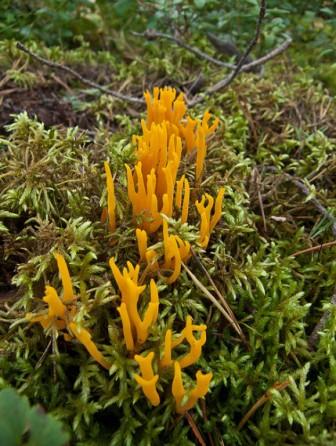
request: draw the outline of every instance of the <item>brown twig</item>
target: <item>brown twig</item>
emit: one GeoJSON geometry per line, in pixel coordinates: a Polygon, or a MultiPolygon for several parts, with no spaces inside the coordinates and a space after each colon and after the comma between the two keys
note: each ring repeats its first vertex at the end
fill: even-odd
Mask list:
{"type": "MultiPolygon", "coordinates": [[[[323,314],[319,321],[314,328],[308,339],[308,346],[310,350],[314,349],[316,345],[320,335],[320,332],[324,329],[327,322],[331,315],[331,314],[330,310],[326,310],[323,314]]],[[[331,303],[332,305],[336,305],[336,289],[335,287],[334,293],[331,299],[331,303]]]]}
{"type": "MultiPolygon", "coordinates": [[[[180,39],[176,37],[169,34],[157,32],[153,30],[147,30],[142,33],[136,32],[132,32],[133,35],[150,39],[158,39],[163,38],[174,42],[179,46],[200,57],[216,65],[232,70],[236,69],[237,65],[230,63],[221,61],[217,59],[186,43],[180,39]]],[[[287,40],[277,47],[275,48],[265,55],[253,61],[243,65],[240,71],[246,72],[260,65],[262,65],[274,58],[283,52],[289,47],[292,42],[292,38],[288,38],[287,40]]]]}
{"type": "Polygon", "coordinates": [[[147,38],[148,40],[157,39],[164,39],[169,40],[175,43],[179,46],[200,57],[205,60],[214,64],[215,65],[231,69],[231,70],[235,68],[235,65],[227,62],[223,62],[217,59],[186,43],[180,39],[172,35],[155,31],[156,30],[148,29],[144,33],[134,32],[130,33],[135,36],[147,38]]]}
{"type": "Polygon", "coordinates": [[[192,416],[189,412],[186,412],[185,416],[192,431],[195,437],[201,446],[206,446],[206,444],[192,416]]]}
{"type": "MultiPolygon", "coordinates": [[[[220,81],[211,87],[206,91],[206,95],[216,92],[228,86],[238,75],[242,70],[242,68],[247,58],[257,43],[260,35],[261,30],[261,26],[266,13],[266,0],[260,0],[260,6],[259,13],[256,26],[255,34],[253,38],[249,44],[235,67],[230,74],[220,81]]],[[[204,97],[200,96],[195,98],[191,101],[191,104],[194,105],[202,101],[204,97]]]]}
{"type": "Polygon", "coordinates": [[[243,343],[247,345],[245,337],[240,326],[236,320],[231,315],[218,301],[209,291],[197,278],[187,266],[182,262],[183,267],[196,286],[203,292],[204,296],[208,298],[214,305],[222,314],[239,336],[243,343]]]}
{"type": "Polygon", "coordinates": [[[67,66],[51,61],[40,56],[34,53],[26,47],[20,42],[16,43],[17,48],[30,56],[34,59],[43,64],[49,67],[61,70],[70,74],[74,77],[81,81],[82,83],[99,90],[116,98],[120,100],[126,101],[132,103],[143,104],[146,102],[142,99],[119,93],[104,86],[98,84],[82,76],[77,72],[71,68],[67,66]]]}
{"type": "Polygon", "coordinates": [[[290,382],[288,380],[281,383],[278,382],[274,384],[271,388],[271,389],[266,392],[262,395],[243,417],[238,426],[239,431],[254,414],[257,410],[260,407],[270,400],[271,396],[270,390],[274,389],[275,389],[279,391],[284,389],[288,386],[290,382]]]}
{"type": "Polygon", "coordinates": [[[293,253],[291,256],[295,257],[303,254],[310,253],[318,251],[320,251],[325,248],[329,247],[336,246],[336,240],[332,240],[334,241],[324,243],[319,245],[304,249],[293,253]]]}
{"type": "Polygon", "coordinates": [[[222,89],[232,82],[239,73],[247,58],[257,43],[260,35],[261,30],[261,26],[266,13],[266,0],[260,0],[260,6],[259,13],[256,26],[255,34],[253,38],[244,52],[237,64],[235,68],[227,77],[217,84],[221,90],[222,89]]]}
{"type": "Polygon", "coordinates": [[[196,255],[195,251],[191,248],[191,252],[194,259],[199,267],[206,276],[208,280],[212,286],[215,292],[222,304],[224,308],[234,322],[235,326],[240,328],[239,329],[239,333],[245,344],[247,344],[247,342],[244,334],[231,308],[225,298],[220,292],[218,288],[213,280],[211,276],[203,264],[200,258],[196,255]]]}

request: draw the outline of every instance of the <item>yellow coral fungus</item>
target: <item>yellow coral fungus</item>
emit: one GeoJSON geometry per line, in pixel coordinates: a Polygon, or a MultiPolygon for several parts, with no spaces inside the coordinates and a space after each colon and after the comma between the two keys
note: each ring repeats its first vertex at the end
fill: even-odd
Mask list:
{"type": "Polygon", "coordinates": [[[160,366],[163,367],[168,367],[172,365],[173,363],[172,357],[171,352],[172,354],[172,330],[168,329],[165,335],[164,348],[164,353],[162,358],[160,362],[160,366]]]}
{"type": "Polygon", "coordinates": [[[150,126],[154,122],[159,123],[165,120],[168,121],[177,126],[180,122],[185,114],[187,109],[184,99],[184,96],[181,92],[176,98],[176,91],[174,88],[168,87],[161,88],[155,87],[153,93],[153,98],[148,91],[144,94],[147,106],[147,126],[150,126]]]}
{"type": "Polygon", "coordinates": [[[212,373],[203,374],[202,372],[198,371],[196,374],[196,386],[189,392],[188,399],[186,403],[182,404],[182,402],[185,398],[187,394],[183,385],[182,377],[181,368],[177,360],[174,365],[174,377],[172,385],[172,393],[174,397],[176,404],[176,409],[177,413],[182,414],[191,409],[197,403],[198,399],[205,396],[209,389],[210,382],[212,378],[212,373]]]}
{"type": "Polygon", "coordinates": [[[140,230],[138,227],[136,230],[136,235],[138,246],[138,248],[140,256],[140,260],[142,261],[146,260],[147,243],[148,238],[147,234],[145,230],[140,230]]]}
{"type": "Polygon", "coordinates": [[[159,376],[154,374],[152,366],[152,362],[154,358],[154,352],[151,352],[145,357],[136,354],[134,358],[138,364],[141,372],[142,377],[134,373],[134,378],[141,387],[146,397],[148,398],[152,405],[157,406],[160,402],[160,398],[158,393],[156,389],[156,384],[158,380],[159,376]]]}
{"type": "Polygon", "coordinates": [[[156,322],[158,315],[159,300],[157,287],[153,279],[150,282],[150,300],[142,320],[138,310],[138,304],[139,298],[146,288],[146,286],[138,286],[139,265],[134,268],[130,262],[127,262],[127,268],[123,268],[123,273],[121,273],[114,260],[114,258],[110,258],[110,266],[121,293],[122,297],[122,301],[125,305],[125,307],[119,307],[119,312],[122,317],[123,327],[126,344],[129,350],[133,350],[134,346],[132,343],[130,336],[130,332],[127,326],[128,322],[124,308],[126,309],[131,328],[131,334],[136,337],[136,341],[140,344],[144,343],[147,339],[149,335],[149,328],[156,322]]]}
{"type": "Polygon", "coordinates": [[[192,320],[191,316],[187,316],[185,328],[181,332],[180,336],[175,339],[172,338],[172,333],[171,329],[168,329],[165,336],[164,349],[164,353],[162,358],[160,362],[160,367],[167,367],[173,364],[172,355],[172,350],[179,345],[186,339],[190,346],[190,351],[184,356],[181,359],[177,360],[181,368],[187,367],[197,362],[201,355],[202,347],[206,341],[206,325],[196,325],[192,324],[192,320]],[[199,339],[195,338],[193,332],[198,330],[201,334],[199,339]]]}
{"type": "Polygon", "coordinates": [[[126,304],[125,303],[121,303],[121,304],[117,309],[120,315],[122,321],[123,331],[125,341],[127,350],[132,351],[134,351],[134,343],[131,324],[127,310],[126,304]]]}
{"type": "Polygon", "coordinates": [[[162,223],[162,214],[172,218],[174,210],[174,193],[175,195],[175,206],[182,210],[181,223],[187,223],[190,192],[189,182],[184,178],[176,182],[177,175],[181,160],[183,144],[188,152],[196,148],[196,182],[200,181],[203,170],[206,153],[206,137],[214,131],[218,125],[218,119],[209,127],[210,114],[206,112],[201,120],[194,120],[185,116],[187,109],[183,94],[177,95],[174,89],[167,87],[162,89],[155,88],[152,97],[149,91],[145,93],[147,108],[147,121],[142,121],[142,135],[133,135],[133,142],[137,145],[136,154],[138,162],[135,167],[133,173],[130,167],[126,164],[128,188],[128,194],[133,210],[133,215],[137,220],[137,225],[151,234],[157,231],[162,223]],[[184,186],[184,199],[182,205],[182,190],[184,186]]]}
{"type": "Polygon", "coordinates": [[[107,193],[107,212],[109,220],[109,226],[111,231],[114,231],[116,228],[116,218],[115,214],[116,202],[114,187],[114,183],[111,171],[109,165],[107,161],[105,161],[104,164],[105,171],[106,175],[107,193]]]}
{"type": "Polygon", "coordinates": [[[69,341],[73,338],[67,333],[62,332],[66,328],[82,343],[93,358],[101,365],[105,368],[110,368],[109,364],[92,340],[89,332],[85,329],[73,322],[77,312],[74,303],[76,297],[74,296],[71,278],[64,257],[56,252],[55,256],[64,289],[63,298],[59,297],[57,292],[52,286],[46,286],[45,295],[42,300],[48,304],[48,314],[39,314],[27,313],[25,318],[34,323],[39,322],[45,330],[52,328],[61,332],[66,341],[69,341]]]}
{"type": "Polygon", "coordinates": [[[215,212],[213,216],[211,216],[211,212],[214,204],[214,198],[208,194],[204,194],[200,202],[196,200],[195,204],[201,218],[199,241],[198,241],[201,247],[206,248],[209,242],[210,234],[218,222],[220,218],[222,205],[224,194],[224,188],[221,188],[218,193],[215,204],[215,212]],[[205,205],[206,200],[207,200],[207,204],[205,205]]]}
{"type": "Polygon", "coordinates": [[[73,291],[72,283],[68,268],[64,258],[61,254],[55,252],[54,256],[57,262],[58,268],[62,283],[63,287],[63,302],[65,303],[69,303],[76,299],[75,298],[73,291]]]}

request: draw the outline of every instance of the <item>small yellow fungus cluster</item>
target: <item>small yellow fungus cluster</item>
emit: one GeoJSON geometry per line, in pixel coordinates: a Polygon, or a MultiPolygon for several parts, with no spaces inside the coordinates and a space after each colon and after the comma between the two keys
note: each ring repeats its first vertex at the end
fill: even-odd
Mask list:
{"type": "Polygon", "coordinates": [[[196,207],[199,213],[201,220],[199,243],[201,247],[206,248],[208,244],[211,232],[214,228],[218,222],[221,216],[221,211],[224,194],[224,188],[221,188],[218,193],[215,203],[215,211],[213,215],[210,215],[214,204],[214,198],[208,194],[204,194],[200,202],[196,200],[196,207]],[[207,199],[207,205],[204,204],[207,199]]]}
{"type": "Polygon", "coordinates": [[[187,241],[183,241],[178,235],[170,235],[168,229],[168,224],[165,219],[163,222],[163,239],[164,259],[163,263],[159,265],[158,259],[160,257],[157,251],[152,247],[147,247],[148,239],[146,231],[138,228],[136,231],[136,235],[140,257],[140,261],[146,261],[150,271],[173,271],[169,277],[165,277],[166,282],[170,284],[176,281],[180,275],[182,263],[188,259],[190,255],[190,243],[187,241]]]}
{"type": "Polygon", "coordinates": [[[104,368],[109,369],[110,365],[101,352],[97,348],[94,342],[92,341],[90,332],[86,329],[78,325],[75,321],[75,317],[77,313],[76,304],[76,298],[73,292],[73,288],[71,278],[64,257],[60,254],[55,254],[59,272],[63,287],[63,297],[59,297],[57,292],[52,286],[46,286],[45,295],[42,300],[48,304],[48,313],[43,312],[38,314],[30,313],[26,313],[26,319],[32,323],[40,323],[45,330],[52,330],[53,333],[61,332],[66,341],[70,341],[75,337],[78,341],[82,343],[92,357],[104,368]],[[63,332],[66,328],[67,332],[63,332]]]}
{"type": "Polygon", "coordinates": [[[150,282],[150,301],[142,320],[138,310],[138,304],[140,295],[145,291],[146,285],[138,286],[138,280],[140,268],[138,264],[135,268],[130,262],[127,262],[127,267],[123,267],[123,272],[121,273],[113,258],[110,258],[110,265],[111,269],[120,291],[122,298],[121,304],[117,309],[120,315],[122,321],[123,331],[127,349],[133,352],[136,344],[142,345],[147,339],[149,334],[149,329],[156,321],[158,316],[159,300],[157,286],[152,278],[150,282]]]}
{"type": "Polygon", "coordinates": [[[174,379],[172,385],[172,393],[175,399],[176,403],[176,410],[178,414],[183,414],[194,406],[199,399],[205,396],[209,389],[209,385],[212,378],[212,373],[203,374],[199,370],[196,374],[196,385],[189,393],[187,402],[183,403],[186,395],[186,392],[184,388],[182,379],[181,368],[178,362],[175,362],[174,369],[174,379]]]}
{"type": "Polygon", "coordinates": [[[160,404],[160,398],[156,388],[157,383],[159,378],[158,374],[154,375],[152,366],[152,362],[154,357],[154,352],[151,352],[145,357],[136,354],[134,358],[139,365],[142,376],[137,375],[139,374],[134,374],[134,378],[141,387],[145,395],[154,407],[160,404]]]}
{"type": "Polygon", "coordinates": [[[185,327],[177,339],[172,339],[172,330],[168,329],[165,336],[164,351],[163,357],[160,362],[160,367],[167,367],[173,365],[172,354],[172,350],[186,340],[190,346],[190,351],[183,357],[177,361],[182,369],[183,368],[187,367],[197,362],[201,355],[202,347],[206,341],[206,325],[193,325],[191,316],[188,316],[187,318],[185,327]],[[193,332],[199,331],[201,334],[199,339],[195,338],[193,332]]]}
{"type": "MultiPolygon", "coordinates": [[[[158,365],[159,369],[174,366],[174,376],[172,384],[172,393],[175,400],[177,413],[183,414],[195,405],[198,399],[202,397],[208,392],[210,383],[213,373],[203,374],[199,370],[196,374],[196,385],[188,394],[185,390],[183,385],[181,369],[196,363],[201,356],[202,348],[206,340],[206,325],[193,325],[191,316],[187,316],[185,328],[177,339],[172,339],[172,329],[166,331],[163,356],[158,365]],[[190,346],[190,351],[180,359],[176,360],[172,360],[172,350],[183,342],[186,339],[190,346]],[[199,331],[201,334],[199,339],[195,338],[193,332],[199,331]]],[[[152,363],[154,358],[154,352],[151,352],[146,356],[135,355],[134,358],[139,365],[142,376],[134,375],[135,380],[141,387],[145,395],[152,405],[157,406],[160,402],[160,398],[156,386],[159,379],[159,374],[154,374],[152,363]]]]}
{"type": "MultiPolygon", "coordinates": [[[[160,272],[165,277],[167,283],[174,283],[180,275],[182,263],[190,257],[190,244],[176,235],[169,235],[167,223],[164,217],[172,218],[175,211],[183,224],[188,222],[190,197],[191,193],[189,181],[184,174],[177,180],[183,149],[188,153],[196,149],[196,182],[200,179],[203,169],[206,152],[206,137],[214,132],[218,125],[218,119],[209,127],[210,113],[206,112],[201,121],[185,116],[187,109],[183,94],[176,97],[176,91],[172,88],[166,87],[162,89],[154,88],[153,96],[147,91],[145,95],[147,107],[147,120],[142,122],[142,135],[134,135],[133,140],[137,147],[136,151],[137,163],[133,169],[126,164],[128,194],[137,228],[136,233],[141,262],[147,262],[147,270],[160,272]],[[148,237],[156,232],[163,225],[163,236],[164,260],[159,262],[159,255],[156,250],[148,246],[148,237]],[[167,277],[166,271],[172,271],[167,277]]],[[[220,218],[224,192],[222,187],[218,193],[216,200],[208,194],[203,195],[201,201],[196,201],[195,205],[200,217],[200,226],[198,242],[202,248],[206,248],[209,242],[210,235],[220,218]],[[215,201],[215,209],[213,215],[211,213],[215,201]]],[[[103,220],[109,219],[110,230],[115,229],[115,196],[112,175],[107,162],[105,162],[108,202],[107,210],[103,214],[103,220]]]]}

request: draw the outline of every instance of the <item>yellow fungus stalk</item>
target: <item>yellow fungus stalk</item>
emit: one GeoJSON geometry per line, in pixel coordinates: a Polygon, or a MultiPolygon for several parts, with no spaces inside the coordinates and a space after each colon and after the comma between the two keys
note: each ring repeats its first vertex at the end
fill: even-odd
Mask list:
{"type": "Polygon", "coordinates": [[[135,342],[142,344],[148,339],[150,327],[156,322],[158,316],[159,300],[157,287],[153,279],[150,282],[150,301],[142,319],[139,313],[138,304],[140,295],[145,291],[146,286],[138,286],[139,266],[133,267],[131,263],[127,261],[127,267],[125,267],[121,273],[112,257],[110,260],[110,266],[122,296],[122,303],[118,310],[121,316],[123,325],[123,329],[126,345],[129,350],[133,350],[135,342]]]}
{"type": "Polygon", "coordinates": [[[140,255],[140,259],[141,261],[145,261],[146,259],[147,243],[148,238],[145,230],[140,230],[138,227],[136,230],[136,235],[138,246],[139,253],[140,255]]]}
{"type": "Polygon", "coordinates": [[[181,368],[178,362],[175,362],[174,367],[174,377],[172,385],[172,393],[174,397],[176,404],[176,409],[177,413],[182,414],[191,409],[197,403],[198,399],[205,396],[209,389],[210,382],[212,378],[212,373],[204,374],[199,371],[196,374],[196,386],[190,391],[188,401],[182,405],[182,401],[187,394],[183,385],[182,377],[181,368]]]}
{"type": "Polygon", "coordinates": [[[120,315],[122,322],[123,332],[127,350],[132,351],[134,351],[134,343],[130,321],[125,303],[121,303],[121,304],[117,309],[120,315]]]}
{"type": "Polygon", "coordinates": [[[220,219],[221,215],[223,199],[225,191],[225,189],[221,187],[216,198],[215,205],[215,212],[210,221],[210,232],[212,232],[214,228],[217,224],[220,219]]]}
{"type": "Polygon", "coordinates": [[[200,183],[201,177],[203,171],[205,158],[206,156],[206,141],[205,134],[202,128],[200,126],[197,131],[196,142],[196,151],[197,149],[196,158],[196,171],[195,175],[196,183],[200,183]]]}
{"type": "Polygon", "coordinates": [[[210,235],[212,231],[220,219],[221,215],[221,211],[224,194],[225,190],[221,188],[218,193],[215,203],[215,211],[212,217],[211,213],[214,203],[213,197],[208,194],[204,194],[200,202],[196,200],[195,204],[201,219],[200,232],[198,242],[201,247],[206,248],[210,239],[210,235]]]}
{"type": "Polygon", "coordinates": [[[171,352],[172,354],[172,330],[168,329],[165,335],[164,347],[164,351],[163,356],[160,362],[160,366],[163,367],[168,367],[172,365],[173,364],[172,357],[171,352]]]}
{"type": "Polygon", "coordinates": [[[141,387],[146,397],[148,398],[152,405],[157,406],[160,402],[160,398],[158,393],[156,389],[156,384],[158,380],[159,376],[154,374],[152,366],[152,362],[154,358],[154,352],[151,352],[145,357],[138,355],[133,356],[135,360],[138,364],[141,372],[142,377],[134,373],[134,378],[141,387]]]}
{"type": "Polygon", "coordinates": [[[62,301],[58,295],[56,290],[52,287],[48,286],[46,286],[45,296],[43,297],[44,303],[45,301],[48,305],[48,314],[49,318],[53,318],[56,317],[64,319],[65,318],[66,308],[62,301]]]}
{"type": "Polygon", "coordinates": [[[190,344],[190,351],[182,358],[178,361],[180,365],[181,368],[185,368],[191,365],[196,363],[199,359],[201,355],[202,351],[202,346],[205,344],[206,340],[206,333],[204,330],[201,334],[201,335],[200,339],[195,339],[192,335],[192,339],[188,340],[190,344]]]}
{"type": "Polygon", "coordinates": [[[57,262],[59,272],[63,287],[63,301],[64,303],[68,303],[72,302],[75,298],[73,291],[72,283],[68,268],[64,258],[61,254],[57,253],[54,254],[54,255],[57,262]]]}
{"type": "Polygon", "coordinates": [[[105,161],[104,164],[105,171],[106,175],[107,193],[107,210],[109,221],[109,226],[111,231],[113,232],[116,228],[116,217],[115,213],[116,205],[116,201],[114,187],[114,183],[111,171],[109,165],[107,161],[105,161]]]}
{"type": "Polygon", "coordinates": [[[104,368],[109,369],[110,365],[108,361],[104,358],[103,354],[99,351],[94,343],[91,338],[91,335],[88,330],[87,330],[73,322],[70,322],[68,326],[71,332],[84,346],[92,357],[104,368]]]}
{"type": "Polygon", "coordinates": [[[156,385],[158,381],[160,375],[156,375],[152,378],[148,380],[147,380],[136,374],[133,374],[134,378],[138,384],[142,387],[143,392],[147,398],[151,403],[154,407],[160,404],[160,398],[158,393],[156,389],[156,385]]]}
{"type": "Polygon", "coordinates": [[[189,183],[187,179],[185,179],[184,182],[184,194],[182,207],[181,222],[182,223],[186,223],[188,218],[189,205],[190,195],[190,188],[189,183]]]}

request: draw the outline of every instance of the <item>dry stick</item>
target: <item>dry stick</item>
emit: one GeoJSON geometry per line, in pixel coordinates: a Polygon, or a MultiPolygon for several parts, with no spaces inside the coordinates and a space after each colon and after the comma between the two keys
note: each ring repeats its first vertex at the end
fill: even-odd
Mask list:
{"type": "Polygon", "coordinates": [[[225,310],[229,313],[233,320],[238,324],[237,320],[234,314],[229,305],[222,294],[220,292],[218,288],[207,270],[204,266],[200,258],[196,255],[195,251],[191,247],[191,252],[193,257],[200,268],[203,271],[210,283],[213,287],[215,291],[215,292],[222,303],[225,310]]]}
{"type": "MultiPolygon", "coordinates": [[[[131,32],[132,35],[143,37],[150,39],[157,39],[161,38],[169,40],[174,42],[179,46],[200,57],[218,66],[224,67],[234,71],[237,65],[226,62],[221,61],[184,42],[180,39],[168,34],[157,32],[153,30],[147,30],[142,33],[135,32],[131,32]]],[[[275,48],[265,55],[247,64],[243,64],[240,71],[247,71],[255,67],[263,64],[272,59],[278,55],[286,50],[292,42],[292,38],[289,38],[278,47],[275,48]]]]}
{"type": "Polygon", "coordinates": [[[303,254],[310,253],[318,251],[320,251],[325,248],[329,247],[336,246],[336,240],[334,240],[330,242],[323,243],[319,245],[304,249],[291,254],[291,256],[295,257],[303,254]]]}
{"type": "Polygon", "coordinates": [[[203,438],[201,433],[198,428],[192,416],[189,412],[186,412],[185,416],[188,422],[189,426],[190,426],[195,437],[201,446],[206,446],[206,444],[203,438]]]}
{"type": "Polygon", "coordinates": [[[21,43],[17,42],[16,46],[20,50],[32,57],[32,58],[49,67],[61,70],[70,74],[74,77],[80,80],[82,83],[99,90],[116,98],[125,101],[138,104],[143,104],[146,102],[142,99],[122,94],[108,88],[104,86],[98,84],[82,76],[77,72],[71,68],[67,66],[54,62],[37,55],[27,48],[21,43]]]}
{"type": "MultiPolygon", "coordinates": [[[[260,407],[268,401],[271,397],[271,395],[269,391],[268,391],[263,395],[257,401],[245,415],[240,422],[238,426],[239,431],[254,414],[257,410],[260,407]]],[[[281,383],[275,383],[271,388],[271,389],[275,389],[279,391],[284,389],[290,384],[289,380],[281,383]]]]}
{"type": "Polygon", "coordinates": [[[197,48],[193,47],[179,39],[169,34],[158,32],[149,29],[142,33],[136,32],[131,32],[131,34],[135,36],[144,37],[150,40],[153,39],[160,39],[160,38],[172,41],[179,46],[200,57],[218,66],[225,67],[230,69],[234,69],[236,65],[227,62],[223,62],[203,52],[197,48]]]}
{"type": "MultiPolygon", "coordinates": [[[[330,310],[326,310],[323,314],[318,323],[317,323],[308,339],[308,346],[310,350],[314,349],[316,345],[320,335],[320,332],[324,329],[327,322],[331,315],[331,314],[330,310]]],[[[336,289],[335,287],[334,293],[331,299],[331,303],[332,305],[336,305],[336,289]]]]}
{"type": "MultiPolygon", "coordinates": [[[[244,63],[254,47],[257,43],[260,35],[261,30],[261,26],[266,13],[266,0],[260,0],[260,6],[259,13],[256,26],[255,34],[253,38],[244,52],[233,71],[226,77],[208,89],[204,94],[208,95],[224,88],[228,86],[238,75],[241,71],[244,63]]],[[[196,97],[191,101],[192,106],[202,101],[203,97],[202,96],[196,97]]]]}
{"type": "Polygon", "coordinates": [[[216,307],[223,315],[230,324],[234,329],[244,343],[246,344],[245,336],[244,335],[240,327],[237,323],[231,316],[220,304],[216,299],[207,289],[197,278],[183,262],[182,263],[182,264],[187,273],[193,281],[197,286],[204,294],[216,307]]]}

